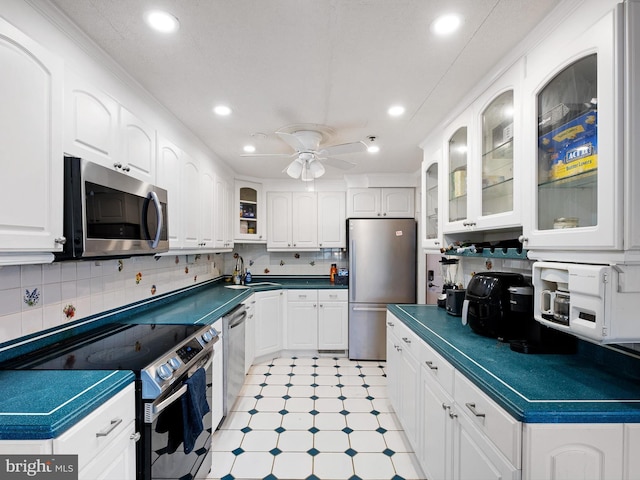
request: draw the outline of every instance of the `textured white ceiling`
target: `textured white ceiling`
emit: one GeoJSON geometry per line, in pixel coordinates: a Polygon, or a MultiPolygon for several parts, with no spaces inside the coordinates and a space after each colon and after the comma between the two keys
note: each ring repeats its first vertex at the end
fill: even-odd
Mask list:
{"type": "MultiPolygon", "coordinates": [[[[253,141],[259,152],[292,152],[273,132],[291,124],[322,124],[336,131],[326,145],[367,139],[374,134],[382,151],[375,155],[360,153],[340,157],[358,164],[347,173],[412,173],[418,169],[423,155],[418,145],[470,89],[559,2],[555,0],[56,0],[52,2],[170,110],[238,174],[268,178],[288,178],[281,171],[290,162],[286,159],[240,157],[243,145],[253,141]],[[180,19],[180,30],[171,37],[149,31],[142,14],[151,8],[164,8],[180,19]],[[461,30],[453,37],[435,38],[428,27],[439,14],[458,11],[465,19],[461,30]],[[232,117],[218,118],[211,110],[216,103],[225,103],[233,109],[232,117]],[[400,118],[390,118],[385,110],[394,103],[404,104],[408,111],[400,118]],[[250,136],[257,131],[268,135],[262,140],[250,136]]],[[[344,172],[328,166],[325,178],[341,178],[344,172]]]]}

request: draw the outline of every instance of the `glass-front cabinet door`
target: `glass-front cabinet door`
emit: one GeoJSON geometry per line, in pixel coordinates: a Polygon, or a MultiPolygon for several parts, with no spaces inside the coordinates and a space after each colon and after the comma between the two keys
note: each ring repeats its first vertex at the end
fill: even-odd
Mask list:
{"type": "Polygon", "coordinates": [[[514,107],[513,90],[509,90],[501,94],[490,103],[481,115],[482,135],[482,196],[481,200],[482,208],[481,216],[487,216],[512,211],[514,207],[513,197],[514,129],[514,107]]]}
{"type": "Polygon", "coordinates": [[[527,89],[532,95],[527,101],[531,109],[527,114],[531,133],[526,145],[529,175],[533,210],[524,230],[525,247],[529,249],[583,250],[618,249],[622,247],[622,175],[624,165],[622,143],[622,58],[616,56],[616,49],[622,45],[622,29],[616,28],[623,10],[617,7],[583,32],[557,32],[538,46],[527,58],[527,89]]]}
{"type": "Polygon", "coordinates": [[[262,189],[260,184],[242,181],[236,181],[236,204],[238,208],[235,236],[235,240],[262,242],[266,242],[266,225],[264,217],[264,205],[262,199],[262,189]]]}
{"type": "Polygon", "coordinates": [[[423,146],[424,152],[424,158],[422,166],[422,248],[426,250],[439,250],[442,246],[441,232],[439,218],[439,180],[438,176],[442,153],[439,141],[437,146],[427,144],[423,146]]]}
{"type": "Polygon", "coordinates": [[[468,190],[467,185],[468,163],[468,126],[461,126],[448,138],[449,178],[449,202],[448,221],[451,223],[463,220],[467,218],[467,196],[468,190]]]}

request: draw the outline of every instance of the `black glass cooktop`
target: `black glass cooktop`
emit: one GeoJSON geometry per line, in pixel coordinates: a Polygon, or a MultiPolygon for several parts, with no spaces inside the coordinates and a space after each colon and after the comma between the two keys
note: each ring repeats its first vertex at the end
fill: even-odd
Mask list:
{"type": "Polygon", "coordinates": [[[204,326],[155,324],[132,325],[128,324],[111,324],[78,337],[74,337],[13,360],[3,368],[23,369],[75,370],[128,370],[139,371],[150,365],[157,359],[173,349],[181,342],[190,337],[204,326]]]}

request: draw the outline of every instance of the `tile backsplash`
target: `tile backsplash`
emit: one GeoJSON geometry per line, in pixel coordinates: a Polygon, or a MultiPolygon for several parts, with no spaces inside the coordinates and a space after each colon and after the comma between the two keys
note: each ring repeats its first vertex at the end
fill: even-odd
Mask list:
{"type": "Polygon", "coordinates": [[[330,264],[335,263],[340,267],[347,266],[347,253],[339,249],[326,249],[314,252],[267,252],[266,245],[238,244],[232,253],[217,254],[149,256],[135,257],[120,260],[74,261],[37,265],[8,266],[0,267],[0,343],[132,303],[227,275],[232,275],[235,264],[233,253],[237,253],[243,257],[247,269],[256,276],[313,275],[329,275],[330,264]]]}
{"type": "Polygon", "coordinates": [[[155,258],[148,256],[116,260],[65,262],[40,265],[6,266],[0,268],[0,343],[108,310],[215,278],[221,276],[224,259],[222,255],[203,254],[199,255],[174,255],[155,258]]]}

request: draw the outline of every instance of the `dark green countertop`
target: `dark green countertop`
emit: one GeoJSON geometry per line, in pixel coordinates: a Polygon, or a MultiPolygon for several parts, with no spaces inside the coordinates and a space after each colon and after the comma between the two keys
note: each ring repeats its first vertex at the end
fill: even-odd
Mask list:
{"type": "Polygon", "coordinates": [[[48,439],[59,435],[134,380],[134,374],[129,371],[101,371],[1,370],[1,363],[16,358],[70,337],[110,323],[163,324],[211,324],[249,297],[253,292],[288,289],[345,289],[349,287],[331,284],[328,277],[255,277],[249,288],[228,288],[232,284],[221,279],[146,300],[53,329],[28,336],[0,345],[0,440],[11,439],[48,439]]]}
{"type": "Polygon", "coordinates": [[[573,354],[525,354],[512,351],[508,344],[476,334],[468,327],[461,324],[460,318],[449,315],[440,307],[422,305],[388,305],[390,311],[476,385],[520,422],[532,423],[640,423],[640,360],[630,355],[579,341],[577,352],[573,354]]]}

